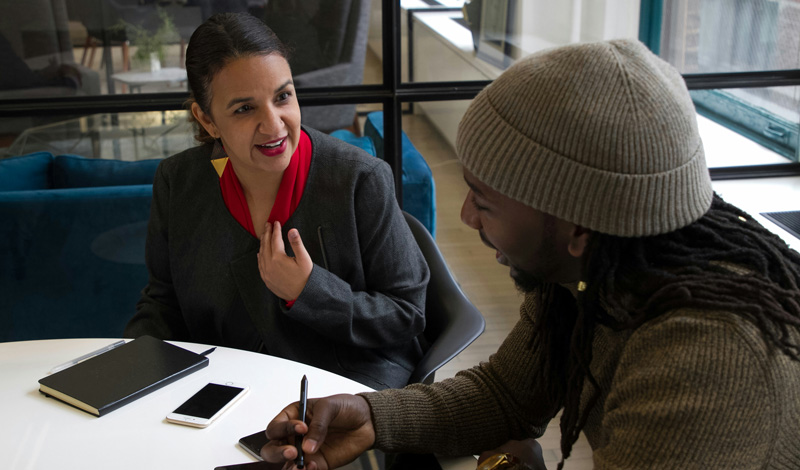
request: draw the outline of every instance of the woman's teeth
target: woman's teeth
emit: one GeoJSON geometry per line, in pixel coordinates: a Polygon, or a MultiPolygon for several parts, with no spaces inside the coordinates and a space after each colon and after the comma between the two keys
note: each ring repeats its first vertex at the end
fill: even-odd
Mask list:
{"type": "Polygon", "coordinates": [[[257,146],[265,148],[276,148],[280,146],[283,142],[286,139],[282,139],[278,141],[277,141],[274,143],[269,144],[257,145],[257,146]]]}

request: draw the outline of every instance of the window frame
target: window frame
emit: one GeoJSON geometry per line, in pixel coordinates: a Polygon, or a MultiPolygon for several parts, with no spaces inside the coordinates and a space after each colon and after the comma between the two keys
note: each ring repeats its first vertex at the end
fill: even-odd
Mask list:
{"type": "MultiPolygon", "coordinates": [[[[403,104],[424,101],[444,101],[473,99],[491,81],[441,82],[420,83],[416,82],[403,83],[401,79],[401,59],[400,2],[396,0],[381,0],[382,28],[383,84],[303,89],[297,89],[298,98],[304,106],[343,104],[382,104],[384,116],[384,156],[394,171],[397,200],[402,205],[402,170],[401,145],[403,104]]],[[[1,100],[0,105],[0,118],[16,117],[26,115],[66,115],[173,110],[183,109],[189,92],[168,93],[1,100]]],[[[800,86],[800,69],[774,71],[708,74],[685,74],[684,78],[690,90],[751,87],[800,86]]],[[[800,175],[800,163],[794,163],[710,169],[712,179],[751,178],[800,175]]],[[[657,52],[659,47],[661,15],[664,0],[641,0],[640,27],[639,39],[657,52]]]]}

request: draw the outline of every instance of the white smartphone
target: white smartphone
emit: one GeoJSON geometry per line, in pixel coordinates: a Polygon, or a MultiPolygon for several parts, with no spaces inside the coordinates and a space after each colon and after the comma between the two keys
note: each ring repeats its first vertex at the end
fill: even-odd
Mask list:
{"type": "Polygon", "coordinates": [[[186,401],[166,417],[168,422],[203,428],[208,426],[233,404],[248,392],[249,386],[240,383],[230,382],[221,382],[217,383],[209,383],[186,401]]]}

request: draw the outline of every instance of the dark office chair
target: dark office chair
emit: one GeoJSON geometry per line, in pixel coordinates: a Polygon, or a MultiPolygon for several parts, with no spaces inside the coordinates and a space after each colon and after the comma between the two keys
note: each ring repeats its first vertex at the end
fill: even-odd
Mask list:
{"type": "Polygon", "coordinates": [[[469,345],[484,331],[485,321],[482,315],[464,294],[452,275],[432,236],[418,220],[408,213],[402,212],[429,266],[431,276],[427,290],[426,307],[426,327],[424,333],[430,344],[430,348],[419,363],[409,379],[409,383],[422,383],[429,384],[433,382],[435,371],[448,362],[469,345]]]}

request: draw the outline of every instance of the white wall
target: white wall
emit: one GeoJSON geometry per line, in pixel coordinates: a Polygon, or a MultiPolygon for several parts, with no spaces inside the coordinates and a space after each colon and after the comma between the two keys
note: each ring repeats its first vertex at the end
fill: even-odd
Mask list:
{"type": "MultiPolygon", "coordinates": [[[[518,0],[516,4],[515,27],[520,33],[509,40],[526,55],[544,49],[576,42],[587,42],[617,38],[638,38],[639,0],[518,0]]],[[[441,13],[419,14],[414,23],[414,57],[415,81],[492,80],[503,71],[475,57],[469,32],[443,17],[448,15],[441,13]]],[[[414,110],[427,114],[430,120],[454,147],[457,127],[468,105],[465,101],[451,102],[427,102],[416,105],[414,110]]]]}

